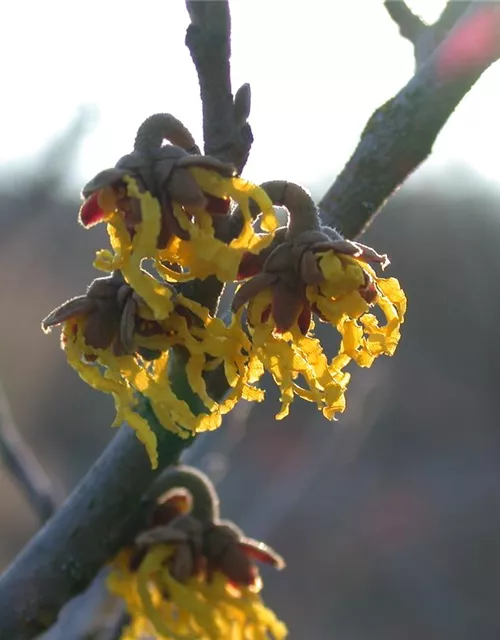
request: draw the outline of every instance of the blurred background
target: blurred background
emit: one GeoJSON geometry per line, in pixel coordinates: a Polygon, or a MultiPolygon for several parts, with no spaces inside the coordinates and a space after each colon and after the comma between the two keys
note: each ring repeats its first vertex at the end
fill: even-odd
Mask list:
{"type": "MultiPolygon", "coordinates": [[[[264,405],[239,404],[220,430],[197,441],[185,460],[202,468],[218,485],[225,517],[235,520],[250,536],[266,540],[285,556],[289,568],[277,575],[264,570],[266,600],[289,625],[291,638],[355,640],[499,639],[500,633],[500,410],[497,387],[500,369],[495,338],[500,302],[496,281],[500,230],[500,175],[498,164],[499,65],[484,75],[450,120],[436,144],[434,155],[387,204],[362,240],[392,258],[389,274],[400,279],[410,302],[401,344],[394,358],[377,362],[371,370],[352,370],[347,413],[331,425],[309,404],[295,401],[289,419],[276,423],[277,394],[271,386],[264,405]]],[[[187,19],[183,3],[145,2],[149,10],[137,15],[131,2],[86,3],[80,14],[55,0],[40,5],[24,1],[0,10],[9,26],[0,45],[0,59],[6,63],[4,113],[0,126],[0,377],[17,425],[50,475],[69,493],[112,437],[113,400],[90,390],[66,364],[56,334],[43,336],[39,320],[68,297],[82,293],[97,273],[91,268],[94,251],[107,245],[103,227],[85,231],[76,224],[80,185],[129,150],[137,125],[151,112],[168,110],[183,118],[200,139],[200,111],[195,74],[183,42],[187,19]],[[27,48],[13,38],[22,34],[32,44],[27,48]],[[15,63],[8,64],[15,46],[15,63]]],[[[369,114],[407,81],[413,70],[412,48],[402,40],[379,2],[344,3],[335,10],[316,0],[292,8],[279,0],[269,3],[235,0],[233,8],[233,52],[235,85],[251,81],[254,99],[251,120],[256,138],[246,176],[257,181],[283,177],[304,183],[319,198],[350,154],[369,114]]],[[[5,566],[37,530],[37,520],[14,483],[0,464],[0,569],[5,566]]],[[[426,19],[437,17],[443,2],[410,2],[426,19]]],[[[337,339],[331,330],[320,332],[327,347],[337,339]]]]}

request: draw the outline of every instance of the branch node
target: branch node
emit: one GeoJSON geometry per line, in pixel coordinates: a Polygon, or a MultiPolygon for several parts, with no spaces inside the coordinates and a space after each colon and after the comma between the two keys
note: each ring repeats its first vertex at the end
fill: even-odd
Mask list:
{"type": "Polygon", "coordinates": [[[411,11],[404,0],[385,0],[384,5],[391,18],[399,28],[401,36],[407,39],[415,45],[423,30],[429,27],[416,15],[411,11]]]}

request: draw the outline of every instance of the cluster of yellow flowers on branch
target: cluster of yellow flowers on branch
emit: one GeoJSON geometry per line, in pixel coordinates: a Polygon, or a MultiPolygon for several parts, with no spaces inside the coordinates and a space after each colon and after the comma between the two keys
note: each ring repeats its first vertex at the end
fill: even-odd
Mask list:
{"type": "Polygon", "coordinates": [[[283,640],[287,634],[286,626],[264,605],[260,597],[261,582],[256,561],[281,569],[285,566],[282,558],[264,543],[247,538],[232,522],[220,520],[217,495],[208,478],[196,470],[188,467],[180,467],[169,474],[177,485],[162,496],[153,510],[145,528],[136,538],[134,543],[121,551],[111,564],[111,573],[108,579],[108,587],[113,594],[124,599],[131,619],[129,626],[123,631],[122,640],[135,640],[152,637],[170,640],[181,638],[185,640],[283,640]]]}
{"type": "Polygon", "coordinates": [[[88,384],[114,396],[117,413],[115,425],[127,420],[145,445],[154,468],[158,463],[156,437],[146,420],[135,410],[141,395],[148,399],[162,426],[184,437],[219,427],[223,415],[232,409],[239,399],[262,401],[263,391],[256,386],[264,373],[269,372],[281,391],[281,406],[277,418],[286,416],[294,396],[314,402],[329,420],[345,409],[345,393],[350,375],[344,370],[350,361],[368,367],[379,354],[393,355],[399,340],[407,302],[396,278],[380,278],[371,265],[387,266],[388,258],[363,245],[344,239],[333,229],[321,225],[316,205],[304,188],[280,180],[257,187],[238,176],[233,166],[200,154],[191,135],[180,122],[168,114],[156,114],[140,126],[132,153],[119,160],[115,167],[101,172],[84,187],[80,221],[86,227],[105,221],[112,248],[98,251],[93,266],[110,274],[93,282],[85,295],[71,299],[53,311],[41,324],[45,330],[62,323],[62,346],[70,363],[88,384]],[[230,320],[224,321],[181,291],[183,282],[215,276],[223,283],[238,282],[230,320]],[[169,360],[173,347],[185,355],[187,381],[206,409],[197,416],[186,401],[174,393],[169,374],[169,360]],[[341,335],[339,353],[329,361],[314,333],[314,319],[333,325],[341,335]],[[230,390],[222,400],[211,397],[207,383],[212,371],[222,367],[230,390]],[[280,228],[273,204],[287,207],[288,225],[280,228]],[[379,307],[385,320],[381,324],[372,310],[379,307]]]}

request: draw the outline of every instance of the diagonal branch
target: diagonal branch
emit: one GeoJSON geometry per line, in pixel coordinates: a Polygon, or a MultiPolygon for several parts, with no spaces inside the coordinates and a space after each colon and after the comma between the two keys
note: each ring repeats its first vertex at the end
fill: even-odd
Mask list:
{"type": "MultiPolygon", "coordinates": [[[[144,449],[130,429],[123,427],[66,502],[46,525],[31,541],[0,580],[0,638],[23,640],[35,637],[54,623],[62,606],[86,587],[107,560],[134,536],[143,523],[150,503],[141,503],[141,498],[148,490],[159,473],[152,470],[144,449]]],[[[145,408],[146,415],[158,438],[160,458],[163,467],[176,462],[182,450],[190,441],[182,440],[162,427],[149,409],[145,408]]]]}
{"type": "Polygon", "coordinates": [[[384,5],[392,20],[398,25],[400,34],[413,44],[416,68],[418,69],[437,48],[450,31],[470,7],[472,0],[449,0],[438,20],[430,26],[424,22],[410,10],[404,0],[385,0],[384,5]]]}
{"type": "Polygon", "coordinates": [[[325,222],[342,230],[348,237],[353,238],[363,232],[387,199],[430,154],[437,136],[459,103],[485,70],[500,57],[500,2],[475,4],[431,56],[418,69],[414,76],[398,94],[376,110],[366,125],[357,148],[342,171],[323,197],[319,205],[325,222]],[[467,46],[472,31],[475,38],[475,49],[469,53],[467,46]],[[488,29],[477,29],[484,22],[488,29]],[[477,56],[477,49],[482,49],[483,56],[477,56]]]}
{"type": "Polygon", "coordinates": [[[0,455],[8,471],[17,482],[42,523],[49,519],[62,501],[62,491],[50,479],[43,469],[33,453],[20,435],[14,421],[8,400],[4,390],[0,383],[0,455]]]}
{"type": "MultiPolygon", "coordinates": [[[[99,569],[137,532],[145,512],[141,499],[156,477],[149,465],[143,448],[129,429],[122,429],[62,508],[35,537],[0,580],[0,638],[27,640],[51,625],[63,604],[86,586],[99,569]]],[[[402,91],[374,114],[363,134],[358,148],[339,178],[323,199],[321,205],[325,221],[336,226],[348,237],[354,237],[363,229],[385,200],[427,155],[438,132],[461,99],[481,74],[498,56],[498,49],[481,58],[467,59],[468,51],[462,52],[461,68],[441,64],[459,43],[467,24],[465,20],[449,34],[432,59],[419,68],[415,76],[402,91]],[[449,75],[440,75],[444,69],[449,75]]],[[[188,41],[200,76],[200,84],[204,107],[206,150],[220,157],[231,148],[231,137],[226,126],[235,119],[229,105],[229,25],[225,1],[211,0],[204,2],[189,2],[193,23],[188,41]],[[207,35],[216,35],[211,63],[202,59],[207,35]],[[224,24],[207,22],[209,30],[200,25],[212,9],[224,24]],[[209,120],[230,117],[229,121],[212,126],[209,120]],[[222,69],[210,69],[217,57],[222,69]]],[[[163,468],[176,460],[186,443],[157,425],[154,415],[147,415],[158,436],[160,460],[163,468]]],[[[498,4],[490,4],[489,22],[500,23],[498,4]]],[[[476,6],[466,18],[475,19],[486,7],[476,6]]]]}

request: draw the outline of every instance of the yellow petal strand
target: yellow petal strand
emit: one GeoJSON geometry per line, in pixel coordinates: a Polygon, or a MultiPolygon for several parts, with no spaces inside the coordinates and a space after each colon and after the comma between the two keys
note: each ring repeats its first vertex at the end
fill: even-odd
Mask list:
{"type": "Polygon", "coordinates": [[[156,244],[160,232],[161,220],[161,213],[159,201],[148,192],[141,192],[135,180],[129,177],[125,177],[129,197],[139,199],[141,210],[141,222],[135,225],[135,234],[132,241],[132,249],[129,260],[125,262],[121,270],[126,280],[143,299],[153,312],[156,319],[160,320],[166,318],[173,311],[172,294],[169,288],[156,281],[152,276],[141,269],[141,263],[144,258],[153,258],[156,253],[156,244]]]}
{"type": "Polygon", "coordinates": [[[194,275],[190,272],[182,272],[171,268],[164,262],[160,260],[155,260],[154,266],[156,270],[166,281],[174,283],[179,282],[185,282],[190,281],[194,279],[194,275]]]}
{"type": "Polygon", "coordinates": [[[188,309],[193,313],[197,315],[199,318],[205,322],[209,319],[209,310],[205,307],[196,301],[189,298],[181,294],[177,294],[176,298],[176,302],[184,307],[188,309]]]}
{"type": "Polygon", "coordinates": [[[145,614],[153,626],[156,632],[160,634],[165,638],[177,638],[181,637],[186,640],[196,640],[196,635],[184,636],[178,636],[172,627],[163,616],[161,610],[154,604],[150,589],[150,582],[155,573],[161,571],[161,563],[169,558],[171,551],[162,547],[152,548],[142,563],[139,569],[137,579],[137,589],[145,614]]]}
{"type": "Polygon", "coordinates": [[[239,177],[225,178],[216,173],[209,170],[198,167],[191,167],[190,171],[200,186],[208,193],[217,197],[229,196],[242,207],[244,215],[247,219],[251,216],[248,209],[248,200],[251,198],[256,202],[263,214],[263,219],[261,225],[264,230],[270,232],[274,231],[279,225],[271,200],[265,191],[261,188],[239,177]]]}
{"type": "Polygon", "coordinates": [[[217,408],[217,403],[208,395],[205,381],[202,374],[204,369],[205,357],[200,355],[191,355],[188,359],[186,366],[186,372],[188,380],[192,390],[199,396],[206,408],[213,411],[217,408]]]}
{"type": "Polygon", "coordinates": [[[321,284],[321,288],[325,296],[336,299],[358,289],[364,285],[365,281],[364,273],[362,268],[357,262],[350,260],[347,256],[341,258],[331,251],[320,254],[319,265],[321,270],[325,278],[325,282],[321,284]]]}
{"type": "MultiPolygon", "coordinates": [[[[243,250],[236,250],[220,240],[215,238],[213,228],[211,216],[202,209],[197,210],[194,222],[190,220],[186,213],[178,204],[174,202],[173,210],[182,228],[186,230],[190,237],[189,241],[180,241],[173,244],[159,254],[160,258],[167,261],[176,262],[186,269],[190,278],[204,279],[210,275],[214,275],[223,282],[235,279],[243,250]]],[[[170,270],[166,273],[171,280],[176,279],[175,272],[170,270]]],[[[184,272],[177,280],[182,281],[189,279],[184,272]]],[[[160,266],[159,272],[163,271],[160,266]]]]}
{"type": "Polygon", "coordinates": [[[355,359],[358,347],[362,344],[363,331],[361,327],[357,324],[355,320],[345,319],[339,326],[339,330],[343,337],[341,345],[341,350],[351,358],[355,359]]]}
{"type": "MultiPolygon", "coordinates": [[[[64,342],[63,343],[69,364],[76,370],[82,379],[94,389],[112,394],[115,402],[116,416],[113,426],[117,426],[126,421],[134,430],[138,438],[145,446],[153,469],[158,467],[157,439],[148,422],[133,410],[136,403],[133,390],[127,383],[123,376],[118,360],[109,352],[95,349],[91,350],[86,346],[79,331],[75,336],[73,330],[73,322],[66,324],[63,329],[64,342]],[[82,355],[85,353],[99,357],[96,364],[89,364],[82,361],[82,355]],[[105,371],[100,367],[106,367],[105,371]]],[[[123,365],[128,359],[123,358],[123,365]]]]}
{"type": "Polygon", "coordinates": [[[158,257],[165,262],[178,263],[185,270],[180,274],[165,264],[157,263],[158,272],[169,281],[183,281],[194,278],[203,279],[213,274],[223,282],[235,280],[242,254],[246,252],[258,253],[272,242],[272,234],[257,234],[254,229],[249,206],[250,199],[254,200],[263,212],[262,227],[269,231],[274,230],[278,224],[272,204],[266,193],[260,188],[238,177],[224,177],[215,171],[200,167],[189,167],[189,170],[203,191],[216,197],[226,199],[231,198],[240,205],[245,220],[239,236],[227,244],[215,237],[211,215],[202,208],[190,210],[192,219],[178,203],[173,202],[173,211],[180,225],[189,234],[189,240],[173,239],[165,249],[158,253],[158,257]]]}
{"type": "Polygon", "coordinates": [[[97,199],[98,199],[98,204],[104,214],[111,214],[115,211],[116,207],[116,196],[114,191],[112,187],[106,186],[99,191],[97,199]]]}
{"type": "Polygon", "coordinates": [[[379,279],[377,282],[377,286],[388,299],[388,300],[394,304],[398,312],[399,317],[402,321],[406,312],[407,300],[405,295],[397,279],[393,278],[389,278],[387,279],[379,279]]]}
{"type": "Polygon", "coordinates": [[[121,214],[115,212],[108,218],[107,231],[113,251],[105,250],[101,250],[96,253],[96,257],[94,263],[94,267],[100,270],[108,272],[121,269],[129,261],[132,248],[132,243],[121,214]]]}
{"type": "Polygon", "coordinates": [[[158,459],[157,438],[149,425],[149,423],[137,413],[131,410],[128,406],[124,412],[123,420],[135,431],[137,437],[144,445],[150,460],[152,469],[158,469],[158,459]]]}

